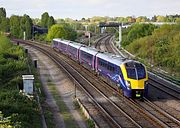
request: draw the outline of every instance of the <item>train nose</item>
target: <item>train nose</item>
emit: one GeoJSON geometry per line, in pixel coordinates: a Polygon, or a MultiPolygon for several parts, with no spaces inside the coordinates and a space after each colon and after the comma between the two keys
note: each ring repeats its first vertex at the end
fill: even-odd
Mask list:
{"type": "Polygon", "coordinates": [[[140,80],[133,80],[135,81],[131,81],[131,85],[132,89],[144,89],[144,84],[145,84],[143,80],[142,81],[140,80]]]}

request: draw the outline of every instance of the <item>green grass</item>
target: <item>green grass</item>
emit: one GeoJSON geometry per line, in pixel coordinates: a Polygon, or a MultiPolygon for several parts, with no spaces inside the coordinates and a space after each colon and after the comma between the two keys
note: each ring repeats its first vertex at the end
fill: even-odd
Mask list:
{"type": "Polygon", "coordinates": [[[57,105],[58,105],[60,113],[59,114],[63,117],[65,124],[67,128],[78,128],[78,126],[75,121],[72,115],[69,111],[65,103],[62,98],[59,94],[58,90],[56,89],[55,85],[50,82],[49,81],[48,88],[53,96],[55,100],[57,105]]]}
{"type": "Polygon", "coordinates": [[[85,120],[85,121],[87,128],[95,128],[95,124],[93,120],[91,119],[87,119],[89,118],[85,117],[84,113],[77,100],[74,100],[73,102],[75,109],[79,111],[81,115],[81,118],[82,116],[83,120],[85,120]]]}
{"type": "Polygon", "coordinates": [[[44,116],[46,121],[46,124],[48,128],[54,128],[55,125],[53,119],[53,114],[50,110],[50,108],[44,106],[43,108],[44,112],[44,116]]]}

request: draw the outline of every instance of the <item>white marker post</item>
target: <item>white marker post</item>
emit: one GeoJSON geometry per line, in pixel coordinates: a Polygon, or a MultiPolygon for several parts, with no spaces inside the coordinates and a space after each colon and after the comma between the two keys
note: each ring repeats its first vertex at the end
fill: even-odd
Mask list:
{"type": "Polygon", "coordinates": [[[24,30],[23,34],[23,38],[25,41],[26,37],[26,34],[24,30]]]}

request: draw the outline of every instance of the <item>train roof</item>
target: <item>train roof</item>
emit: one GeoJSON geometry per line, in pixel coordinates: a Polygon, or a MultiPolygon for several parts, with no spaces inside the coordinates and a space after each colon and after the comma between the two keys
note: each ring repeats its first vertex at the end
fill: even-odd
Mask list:
{"type": "Polygon", "coordinates": [[[84,45],[82,44],[81,44],[74,42],[70,42],[69,46],[71,46],[78,49],[82,46],[84,45]]]}
{"type": "Polygon", "coordinates": [[[127,61],[127,59],[122,57],[123,56],[116,55],[111,53],[105,52],[103,53],[99,53],[98,52],[97,57],[112,63],[119,66],[120,65],[126,61],[127,61]]]}
{"type": "Polygon", "coordinates": [[[70,42],[71,41],[60,39],[61,38],[56,38],[52,40],[54,41],[68,45],[70,42]]]}
{"type": "Polygon", "coordinates": [[[95,56],[98,52],[98,50],[94,48],[86,46],[84,46],[80,48],[80,50],[95,56]]]}

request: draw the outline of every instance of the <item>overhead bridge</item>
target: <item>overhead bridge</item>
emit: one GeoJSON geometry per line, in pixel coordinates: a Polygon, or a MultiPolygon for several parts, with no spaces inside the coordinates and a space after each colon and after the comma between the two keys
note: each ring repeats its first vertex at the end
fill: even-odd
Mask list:
{"type": "Polygon", "coordinates": [[[119,27],[126,28],[132,25],[134,23],[122,23],[112,22],[104,23],[106,22],[102,22],[98,24],[100,25],[99,26],[100,28],[105,27],[119,27]]]}
{"type": "Polygon", "coordinates": [[[113,22],[115,23],[99,23],[99,27],[117,27],[122,26],[122,23],[117,23],[113,22]]]}

